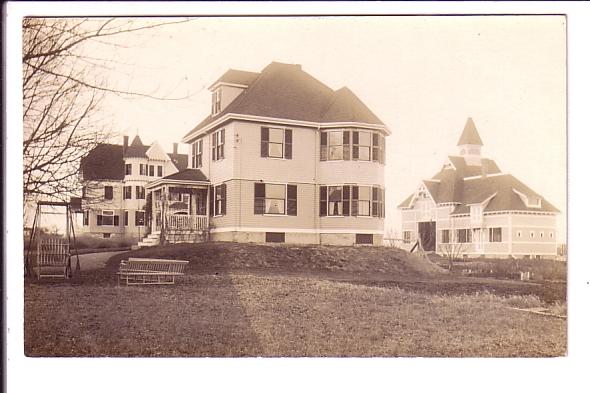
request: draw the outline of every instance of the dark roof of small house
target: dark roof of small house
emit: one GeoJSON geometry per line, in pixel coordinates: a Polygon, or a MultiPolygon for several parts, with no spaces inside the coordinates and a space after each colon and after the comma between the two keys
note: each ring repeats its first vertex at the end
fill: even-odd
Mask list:
{"type": "Polygon", "coordinates": [[[211,87],[216,85],[218,83],[227,83],[243,85],[249,86],[260,74],[256,72],[245,71],[241,70],[229,69],[218,79],[211,85],[211,87]]]}
{"type": "Polygon", "coordinates": [[[163,179],[170,180],[177,180],[196,181],[209,182],[209,180],[199,169],[187,168],[185,169],[170,175],[163,177],[163,179]]]}
{"type": "MultiPolygon", "coordinates": [[[[131,155],[124,154],[122,145],[104,143],[98,145],[82,158],[80,166],[84,180],[123,180],[125,176],[124,158],[133,157],[139,157],[146,158],[145,153],[141,156],[134,153],[131,155]]],[[[188,155],[168,153],[175,166],[181,171],[187,168],[188,164],[188,155]]],[[[144,146],[147,150],[149,147],[144,146]]],[[[138,147],[137,143],[134,147],[138,147]]]]}
{"type": "Polygon", "coordinates": [[[273,62],[264,68],[245,90],[220,113],[214,116],[209,115],[188,133],[185,137],[211,123],[216,119],[230,113],[313,122],[354,122],[384,125],[382,121],[366,107],[356,95],[346,87],[335,91],[302,70],[300,65],[273,62]]]}
{"type": "Polygon", "coordinates": [[[123,146],[112,144],[99,144],[81,159],[80,169],[84,180],[123,180],[124,176],[123,146]]]}
{"type": "Polygon", "coordinates": [[[483,143],[476,128],[474,123],[471,117],[469,117],[466,122],[464,129],[458,142],[456,146],[460,146],[465,144],[478,145],[482,146],[483,143]]]}
{"type": "Polygon", "coordinates": [[[127,148],[124,153],[124,158],[137,157],[144,158],[146,157],[146,153],[150,146],[144,146],[139,136],[140,135],[136,135],[129,146],[127,148]]]}
{"type": "Polygon", "coordinates": [[[188,155],[186,154],[180,154],[168,153],[168,155],[172,161],[179,171],[181,171],[187,168],[188,166],[188,155]]]}

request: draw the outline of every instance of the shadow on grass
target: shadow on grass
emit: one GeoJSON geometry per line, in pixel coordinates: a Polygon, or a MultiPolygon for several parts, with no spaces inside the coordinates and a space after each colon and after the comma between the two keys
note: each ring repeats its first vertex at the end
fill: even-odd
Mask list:
{"type": "Polygon", "coordinates": [[[100,357],[231,357],[256,356],[262,353],[261,344],[250,322],[250,318],[231,277],[231,270],[220,265],[213,271],[195,274],[188,274],[178,280],[175,285],[119,286],[116,274],[120,260],[133,254],[125,253],[111,257],[104,268],[83,271],[66,281],[62,279],[46,279],[38,281],[34,278],[26,278],[25,283],[25,355],[36,357],[75,357],[79,356],[100,357]]]}

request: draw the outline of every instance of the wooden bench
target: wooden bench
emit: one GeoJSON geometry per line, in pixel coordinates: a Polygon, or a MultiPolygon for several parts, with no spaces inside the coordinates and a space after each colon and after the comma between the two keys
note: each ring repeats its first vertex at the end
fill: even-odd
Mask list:
{"type": "Polygon", "coordinates": [[[188,262],[184,260],[175,260],[151,258],[130,258],[127,260],[122,260],[117,274],[119,285],[122,279],[129,285],[158,284],[175,284],[175,277],[184,275],[184,269],[188,262]]]}

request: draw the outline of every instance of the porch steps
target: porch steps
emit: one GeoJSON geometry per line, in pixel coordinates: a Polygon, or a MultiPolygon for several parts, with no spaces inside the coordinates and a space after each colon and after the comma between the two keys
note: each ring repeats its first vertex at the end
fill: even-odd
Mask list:
{"type": "Polygon", "coordinates": [[[154,246],[159,245],[160,241],[160,234],[161,233],[157,232],[156,233],[152,233],[148,235],[137,244],[137,248],[146,247],[150,247],[154,246]]]}

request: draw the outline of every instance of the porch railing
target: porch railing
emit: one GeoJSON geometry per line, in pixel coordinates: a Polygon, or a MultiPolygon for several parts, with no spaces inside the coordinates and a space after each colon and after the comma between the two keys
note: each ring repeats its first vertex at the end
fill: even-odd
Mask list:
{"type": "Polygon", "coordinates": [[[194,215],[166,215],[166,225],[169,230],[196,231],[200,231],[208,229],[208,216],[194,215]]]}

